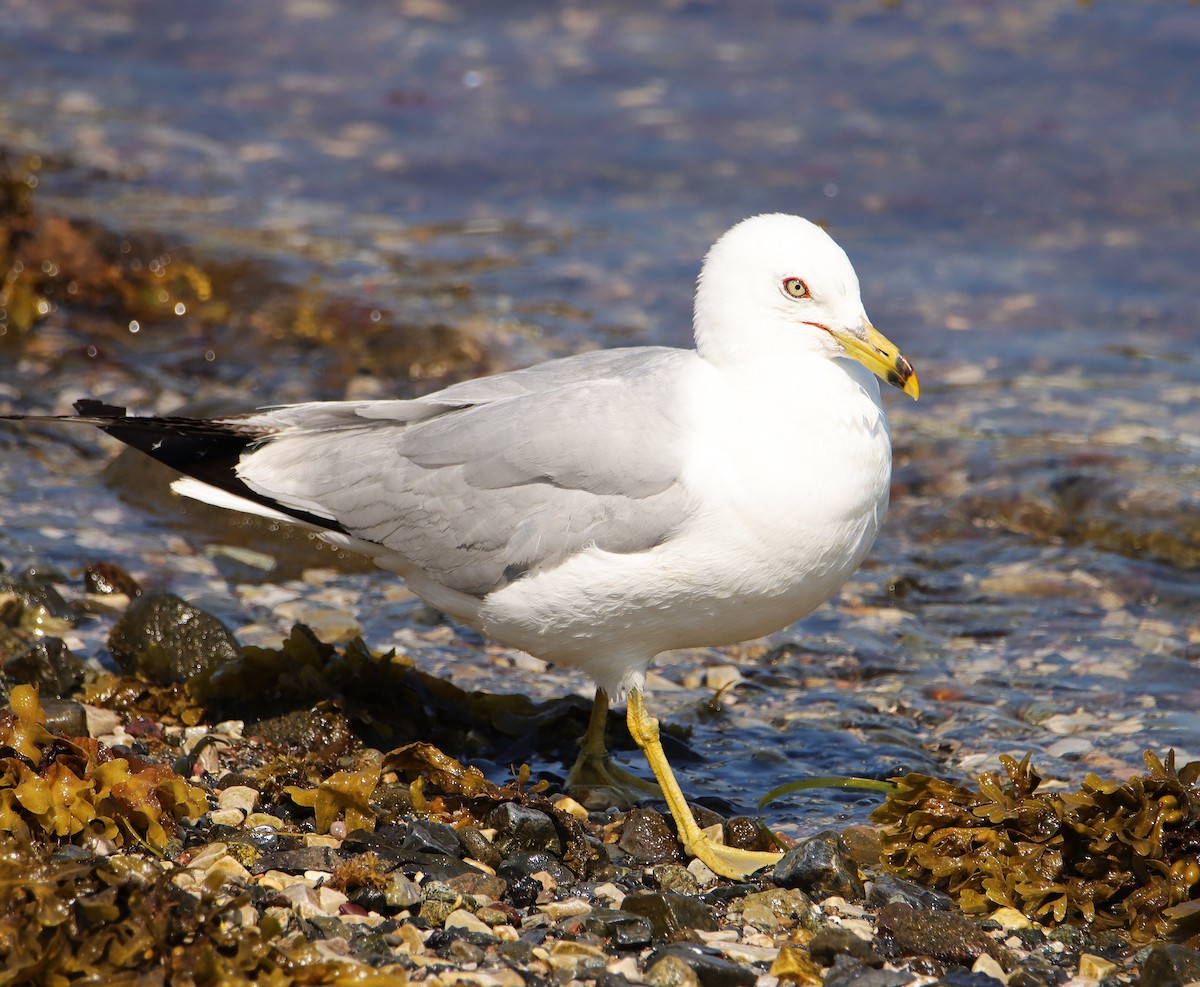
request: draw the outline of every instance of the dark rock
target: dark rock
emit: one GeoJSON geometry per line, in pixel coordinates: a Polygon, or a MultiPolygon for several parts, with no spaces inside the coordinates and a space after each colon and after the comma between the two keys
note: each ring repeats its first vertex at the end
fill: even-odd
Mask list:
{"type": "Polygon", "coordinates": [[[341,850],[348,854],[374,853],[383,863],[395,866],[405,858],[401,848],[409,827],[401,825],[385,825],[373,831],[357,829],[351,831],[343,838],[341,850]]]}
{"type": "Polygon", "coordinates": [[[61,621],[74,622],[75,611],[50,582],[37,578],[26,577],[16,579],[0,578],[0,594],[10,594],[19,605],[5,609],[4,616],[5,622],[13,626],[20,624],[31,630],[38,630],[43,618],[48,617],[61,621]]]}
{"type": "Polygon", "coordinates": [[[514,965],[520,967],[525,967],[533,961],[535,945],[523,939],[513,941],[501,941],[494,948],[499,955],[514,965]]]}
{"type": "Polygon", "coordinates": [[[957,970],[946,974],[929,986],[932,987],[1005,987],[1004,982],[985,973],[966,970],[957,970]]]}
{"type": "Polygon", "coordinates": [[[351,891],[348,897],[351,903],[361,906],[368,912],[380,913],[386,910],[388,906],[384,893],[376,888],[368,886],[361,886],[351,891]]]}
{"type": "Polygon", "coordinates": [[[331,939],[336,938],[349,938],[347,927],[341,920],[334,916],[314,916],[306,921],[319,932],[315,938],[331,939]]]}
{"type": "Polygon", "coordinates": [[[838,955],[846,955],[872,967],[882,967],[885,959],[873,949],[871,943],[859,937],[847,929],[836,926],[825,926],[815,933],[808,946],[809,952],[813,959],[822,966],[831,966],[838,955]]]}
{"type": "Polygon", "coordinates": [[[652,944],[653,932],[649,918],[621,909],[595,908],[583,919],[582,927],[588,932],[610,941],[613,947],[619,950],[637,949],[652,944]]]}
{"type": "Polygon", "coordinates": [[[787,852],[772,871],[772,880],[781,887],[801,889],[818,900],[835,895],[854,901],[862,900],[865,888],[857,873],[857,868],[840,849],[837,834],[823,833],[798,843],[787,852]]]}
{"type": "Polygon", "coordinates": [[[539,810],[511,802],[502,802],[487,815],[486,824],[496,830],[495,843],[496,851],[503,857],[517,851],[544,851],[561,856],[562,846],[554,822],[549,815],[539,810]]]}
{"type": "Polygon", "coordinates": [[[868,892],[866,900],[868,905],[878,907],[898,902],[907,904],[916,909],[945,911],[954,909],[954,902],[949,896],[934,889],[927,888],[889,874],[883,874],[874,879],[868,892]]]}
{"type": "Polygon", "coordinates": [[[456,938],[451,941],[446,949],[442,951],[447,958],[461,964],[479,964],[485,961],[486,955],[483,949],[464,938],[456,938]]]}
{"type": "Polygon", "coordinates": [[[208,834],[208,839],[213,842],[222,842],[232,846],[238,845],[250,847],[256,852],[255,863],[248,868],[255,874],[264,873],[268,868],[261,866],[262,856],[274,852],[304,848],[300,835],[282,833],[270,827],[259,827],[248,829],[221,825],[212,827],[208,834]]]}
{"type": "Polygon", "coordinates": [[[380,820],[395,821],[412,814],[414,808],[410,788],[406,783],[380,783],[370,797],[369,805],[380,820]]]}
{"type": "Polygon", "coordinates": [[[539,895],[543,889],[541,882],[526,873],[514,879],[510,879],[508,888],[502,898],[516,908],[527,908],[535,904],[539,895]]]}
{"type": "Polygon", "coordinates": [[[971,966],[981,953],[988,953],[1006,969],[1014,965],[1011,955],[968,917],[958,912],[928,911],[916,910],[904,903],[894,903],[883,907],[877,915],[876,946],[883,955],[891,958],[901,956],[929,956],[945,962],[971,966]]]}
{"type": "Polygon", "coordinates": [[[476,870],[471,871],[450,879],[446,884],[457,893],[476,897],[483,896],[495,900],[501,900],[508,888],[508,883],[505,879],[476,870]]]}
{"type": "Polygon", "coordinates": [[[458,837],[464,849],[465,856],[480,862],[493,869],[497,868],[504,857],[496,848],[494,844],[475,826],[468,826],[458,831],[458,837]]]}
{"type": "Polygon", "coordinates": [[[649,920],[656,940],[671,940],[677,938],[681,931],[691,929],[710,931],[716,930],[717,924],[712,912],[696,898],[669,892],[636,892],[626,896],[622,903],[622,910],[641,916],[649,920]]]}
{"type": "Polygon", "coordinates": [[[732,847],[754,851],[766,851],[770,849],[770,842],[767,835],[757,821],[749,817],[743,816],[737,816],[728,820],[724,827],[725,843],[732,847]]]}
{"type": "MultiPolygon", "coordinates": [[[[431,821],[417,821],[410,824],[399,848],[400,854],[441,854],[456,858],[462,857],[463,847],[454,829],[447,824],[431,821]]],[[[402,860],[414,859],[411,856],[407,857],[402,856],[402,860]]]]}
{"type": "Polygon", "coordinates": [[[749,987],[757,982],[757,974],[754,970],[725,958],[716,949],[685,943],[673,943],[653,951],[644,962],[644,968],[648,970],[666,957],[674,957],[680,960],[695,972],[701,987],[749,987]]]}
{"type": "MultiPolygon", "coordinates": [[[[264,783],[258,779],[231,771],[223,776],[212,786],[214,790],[221,791],[231,787],[249,787],[261,793],[264,783]]],[[[129,732],[129,727],[127,723],[125,731],[129,732]]]]}
{"type": "Polygon", "coordinates": [[[343,857],[336,848],[319,846],[264,852],[255,864],[255,870],[261,874],[269,870],[276,870],[291,874],[301,874],[308,870],[331,872],[342,862],[343,857]]]}
{"type": "Polygon", "coordinates": [[[84,737],[88,735],[86,712],[80,704],[74,701],[57,699],[46,699],[41,701],[42,710],[45,715],[45,726],[50,732],[69,737],[84,737]]]}
{"type": "MultiPolygon", "coordinates": [[[[545,871],[558,883],[568,885],[574,884],[576,880],[574,873],[551,854],[543,852],[527,851],[518,851],[505,858],[497,870],[498,875],[512,882],[545,871]]],[[[511,903],[520,907],[510,894],[508,899],[511,903]]]]}
{"type": "Polygon", "coordinates": [[[1036,956],[1030,956],[1022,959],[1009,974],[1007,987],[1053,987],[1069,979],[1069,973],[1049,960],[1036,956]]]}
{"type": "Polygon", "coordinates": [[[741,883],[720,884],[700,895],[701,900],[712,905],[726,904],[761,890],[759,884],[741,883]]]}
{"type": "Polygon", "coordinates": [[[1200,951],[1177,944],[1159,944],[1151,948],[1142,966],[1140,984],[1144,987],[1179,987],[1200,979],[1200,951]]]}
{"type": "Polygon", "coordinates": [[[444,883],[462,875],[477,872],[474,867],[454,857],[433,853],[429,854],[413,854],[401,864],[405,874],[413,876],[421,872],[426,880],[444,883]]]}
{"type": "Polygon", "coordinates": [[[235,638],[218,619],[172,594],[151,594],[136,599],[114,626],[108,641],[109,650],[123,671],[159,684],[179,683],[237,661],[240,657],[240,650],[235,638]]]}
{"type": "Polygon", "coordinates": [[[142,588],[138,581],[119,565],[109,562],[95,562],[87,565],[83,572],[84,587],[87,593],[104,595],[123,594],[131,598],[142,596],[142,588]]]}
{"type": "Polygon", "coordinates": [[[637,862],[646,864],[674,862],[680,859],[679,843],[662,815],[651,809],[635,809],[629,811],[618,845],[626,853],[637,862]]]}
{"type": "Polygon", "coordinates": [[[824,980],[824,987],[903,987],[916,979],[913,974],[907,971],[891,971],[869,967],[845,954],[840,954],[834,958],[833,966],[826,973],[824,980]]]}
{"type": "Polygon", "coordinates": [[[38,685],[41,696],[62,697],[72,691],[82,680],[83,662],[73,655],[62,640],[56,637],[42,637],[4,663],[4,674],[18,682],[38,685]]]}
{"type": "Polygon", "coordinates": [[[270,744],[289,748],[305,754],[318,754],[327,758],[335,758],[348,751],[355,742],[354,734],[346,715],[334,705],[322,703],[310,708],[292,710],[248,723],[245,729],[247,735],[259,737],[270,744]]]}

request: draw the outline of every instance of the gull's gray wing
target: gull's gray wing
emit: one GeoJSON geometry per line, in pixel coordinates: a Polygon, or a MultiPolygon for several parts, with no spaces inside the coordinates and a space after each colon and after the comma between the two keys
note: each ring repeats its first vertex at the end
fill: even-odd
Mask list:
{"type": "Polygon", "coordinates": [[[696,356],[692,351],[644,348],[587,354],[512,373],[460,384],[418,401],[325,403],[284,407],[243,420],[273,433],[241,458],[236,474],[253,492],[290,510],[329,519],[333,528],[384,547],[449,588],[480,597],[528,573],[554,566],[590,545],[612,552],[638,552],[665,541],[685,518],[687,499],[680,482],[684,440],[676,415],[678,382],[696,356]]]}

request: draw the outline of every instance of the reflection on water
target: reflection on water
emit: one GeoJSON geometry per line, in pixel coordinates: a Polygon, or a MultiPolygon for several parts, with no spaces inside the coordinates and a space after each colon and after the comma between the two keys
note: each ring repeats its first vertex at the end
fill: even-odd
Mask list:
{"type": "MultiPolygon", "coordinates": [[[[38,214],[97,219],[116,246],[86,268],[90,237],[57,224],[42,261],[134,277],[130,261],[166,263],[177,297],[112,300],[77,298],[82,277],[60,278],[43,319],[27,334],[5,336],[0,395],[14,410],[62,409],[83,393],[158,412],[195,401],[252,405],[313,397],[404,395],[445,381],[595,345],[687,341],[691,283],[705,247],[727,224],[754,212],[786,209],[826,221],[857,264],[871,317],[918,365],[925,395],[917,406],[892,401],[897,458],[894,509],[874,555],[836,604],[761,646],[665,657],[656,702],[707,756],[686,767],[690,784],[729,795],[749,766],[762,790],[801,774],[884,774],[910,768],[956,773],[995,765],[998,752],[1032,750],[1052,777],[1133,769],[1144,745],[1200,757],[1197,596],[1200,580],[1200,348],[1193,307],[1196,229],[1200,21],[1189,4],[962,3],[668,4],[630,14],[618,4],[359,3],[289,0],[182,7],[142,2],[82,12],[62,0],[14,0],[0,25],[1,128],[12,165],[36,153],[38,214]],[[707,712],[703,668],[738,660],[747,679],[720,716],[707,712]],[[185,265],[212,282],[202,299],[185,265]]],[[[280,613],[349,612],[373,646],[400,644],[460,680],[512,690],[511,659],[445,627],[429,629],[402,588],[304,541],[172,502],[137,467],[100,474],[110,447],[44,429],[3,435],[0,557],[73,569],[101,556],[210,605],[233,623],[287,624],[280,613]],[[276,559],[273,571],[252,571],[213,546],[252,545],[276,559]]],[[[582,689],[572,673],[523,676],[519,689],[582,689]]],[[[79,647],[94,651],[105,629],[81,627],[79,647]]]]}

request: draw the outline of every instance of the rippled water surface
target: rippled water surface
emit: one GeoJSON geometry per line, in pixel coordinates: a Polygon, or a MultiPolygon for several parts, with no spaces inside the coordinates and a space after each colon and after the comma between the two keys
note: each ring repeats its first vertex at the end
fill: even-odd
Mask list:
{"type": "MultiPolygon", "coordinates": [[[[1138,768],[1143,747],[1200,758],[1200,336],[1195,303],[1200,244],[1200,7],[1182,2],[747,3],[579,4],[225,0],[199,5],[8,0],[0,24],[0,140],[11,168],[34,159],[39,213],[90,219],[159,261],[183,250],[212,283],[204,320],[188,304],[132,326],[58,296],[35,328],[3,338],[0,396],[10,411],[62,410],[83,393],[153,412],[218,399],[246,406],[311,397],[414,393],[445,381],[597,345],[688,342],[691,283],[707,244],[732,222],[759,211],[794,211],[826,223],[857,264],[869,313],[920,369],[922,401],[889,396],[897,455],[893,509],[874,555],[835,603],[772,639],[739,649],[664,656],[652,703],[702,757],[682,764],[686,787],[741,800],[804,774],[962,773],[996,766],[998,753],[1033,751],[1046,774],[1065,780],[1138,768]],[[745,680],[716,715],[706,701],[736,665],[745,680]]],[[[395,582],[354,560],[170,499],[157,475],[90,436],[37,428],[0,434],[0,555],[15,569],[32,561],[70,571],[101,557],[218,612],[248,640],[269,639],[299,617],[336,636],[360,629],[372,647],[402,646],[424,667],[472,687],[550,695],[587,687],[574,672],[542,673],[466,633],[439,626],[395,582]]],[[[108,625],[81,626],[75,648],[95,653],[108,625]]]]}

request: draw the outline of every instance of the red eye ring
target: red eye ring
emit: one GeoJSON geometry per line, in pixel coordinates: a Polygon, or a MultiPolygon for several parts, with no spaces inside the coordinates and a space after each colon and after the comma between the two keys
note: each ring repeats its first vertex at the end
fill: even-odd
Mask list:
{"type": "Polygon", "coordinates": [[[795,277],[787,277],[782,282],[782,288],[784,292],[789,298],[800,299],[811,297],[811,294],[807,285],[802,278],[795,277]]]}

